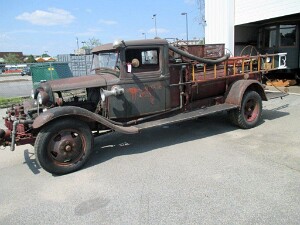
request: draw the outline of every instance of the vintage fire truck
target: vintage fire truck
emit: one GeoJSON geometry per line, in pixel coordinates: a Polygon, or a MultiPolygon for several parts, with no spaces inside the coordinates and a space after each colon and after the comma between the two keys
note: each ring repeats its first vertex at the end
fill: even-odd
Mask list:
{"type": "Polygon", "coordinates": [[[235,57],[223,54],[218,57],[200,57],[194,49],[195,54],[191,54],[188,48],[176,47],[161,38],[149,40],[123,41],[102,45],[93,49],[93,61],[90,75],[43,82],[33,91],[32,101],[27,101],[20,105],[13,106],[7,110],[7,115],[4,119],[7,130],[0,129],[0,145],[7,146],[14,150],[16,145],[30,144],[34,145],[36,159],[43,169],[54,174],[66,174],[80,169],[89,158],[93,150],[94,137],[113,131],[129,134],[135,134],[145,129],[192,119],[222,111],[228,111],[229,119],[236,125],[244,129],[253,128],[259,123],[262,113],[262,101],[268,100],[261,81],[263,75],[269,71],[285,68],[286,55],[282,53],[266,55],[235,57]]]}

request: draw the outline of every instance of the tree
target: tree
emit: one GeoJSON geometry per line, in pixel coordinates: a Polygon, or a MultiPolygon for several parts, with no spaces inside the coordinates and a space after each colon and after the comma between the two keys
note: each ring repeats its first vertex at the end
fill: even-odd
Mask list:
{"type": "Polygon", "coordinates": [[[46,57],[50,57],[51,56],[46,53],[44,53],[43,55],[42,53],[42,58],[46,57]]]}
{"type": "Polygon", "coordinates": [[[81,48],[84,49],[91,49],[97,46],[101,45],[101,44],[100,40],[95,38],[94,36],[93,38],[91,38],[87,41],[82,43],[86,44],[81,48]]]}
{"type": "Polygon", "coordinates": [[[35,63],[36,61],[33,55],[29,55],[26,61],[28,63],[35,63]]]}
{"type": "Polygon", "coordinates": [[[8,53],[8,54],[4,56],[4,59],[7,64],[10,64],[21,63],[24,61],[16,54],[12,53],[8,53]]]}
{"type": "Polygon", "coordinates": [[[200,26],[201,24],[203,35],[205,38],[205,28],[206,24],[205,15],[205,1],[203,0],[197,0],[198,8],[199,12],[199,16],[196,19],[198,22],[200,26]]]}

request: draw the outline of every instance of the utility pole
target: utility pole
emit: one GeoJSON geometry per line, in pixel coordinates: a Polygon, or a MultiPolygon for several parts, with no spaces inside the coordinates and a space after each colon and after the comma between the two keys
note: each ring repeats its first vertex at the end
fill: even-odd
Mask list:
{"type": "Polygon", "coordinates": [[[152,20],[153,18],[155,22],[155,34],[156,36],[154,37],[157,37],[157,31],[156,18],[157,14],[153,14],[152,20]]]}

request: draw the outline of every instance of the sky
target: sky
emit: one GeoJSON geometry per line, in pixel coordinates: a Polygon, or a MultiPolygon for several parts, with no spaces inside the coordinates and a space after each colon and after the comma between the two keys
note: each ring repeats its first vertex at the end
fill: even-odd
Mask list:
{"type": "Polygon", "coordinates": [[[186,40],[186,16],[180,13],[187,13],[188,29],[188,33],[189,39],[204,37],[203,27],[201,23],[202,17],[200,7],[204,10],[204,6],[201,0],[133,0],[129,1],[115,0],[23,0],[0,0],[1,15],[0,24],[0,52],[22,52],[26,55],[41,55],[46,53],[51,56],[55,56],[59,54],[71,54],[86,41],[93,38],[97,39],[103,44],[112,42],[118,39],[125,40],[149,39],[155,37],[155,20],[157,36],[161,38],[176,38],[186,40]]]}

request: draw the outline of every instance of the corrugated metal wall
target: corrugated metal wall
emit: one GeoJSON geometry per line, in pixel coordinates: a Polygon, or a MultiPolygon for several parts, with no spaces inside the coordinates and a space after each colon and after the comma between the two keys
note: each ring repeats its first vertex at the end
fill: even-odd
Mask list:
{"type": "MultiPolygon", "coordinates": [[[[258,21],[288,15],[294,14],[300,12],[300,0],[253,0],[249,1],[243,0],[235,0],[235,25],[238,25],[258,21]]],[[[222,0],[226,3],[227,1],[222,0]]],[[[210,0],[205,2],[210,2],[210,0]]],[[[232,8],[232,12],[234,12],[233,10],[232,8]]]]}
{"type": "Polygon", "coordinates": [[[224,43],[226,48],[233,52],[234,46],[234,15],[233,11],[234,7],[234,0],[205,0],[205,18],[206,22],[205,33],[205,44],[215,44],[224,43]]]}
{"type": "Polygon", "coordinates": [[[63,55],[58,55],[57,58],[59,62],[66,62],[68,63],[74,77],[75,76],[81,76],[89,74],[91,69],[92,60],[92,56],[91,54],[87,55],[77,55],[65,54],[61,54],[63,55]]]}

